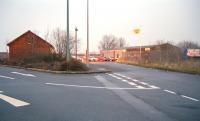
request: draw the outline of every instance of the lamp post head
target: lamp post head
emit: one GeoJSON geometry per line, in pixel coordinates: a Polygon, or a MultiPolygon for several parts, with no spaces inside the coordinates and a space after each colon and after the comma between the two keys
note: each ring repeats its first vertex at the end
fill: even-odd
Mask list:
{"type": "Polygon", "coordinates": [[[78,29],[79,28],[75,27],[75,31],[78,31],[78,29]]]}

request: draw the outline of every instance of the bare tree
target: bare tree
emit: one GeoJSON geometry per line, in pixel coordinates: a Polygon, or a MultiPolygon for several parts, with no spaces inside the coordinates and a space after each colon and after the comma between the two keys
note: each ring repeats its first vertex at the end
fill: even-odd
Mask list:
{"type": "Polygon", "coordinates": [[[113,35],[104,35],[102,39],[99,44],[99,47],[97,47],[101,50],[107,50],[121,48],[125,46],[126,44],[126,43],[125,39],[122,38],[118,38],[113,35]]]}
{"type": "MultiPolygon", "coordinates": [[[[58,28],[54,29],[52,33],[53,39],[55,41],[55,45],[57,53],[64,56],[66,55],[66,49],[67,51],[66,47],[67,43],[66,44],[67,35],[65,31],[60,29],[61,28],[58,28]]],[[[70,37],[69,46],[70,52],[71,54],[74,47],[73,38],[70,34],[69,37],[70,35],[69,39],[70,37]]]]}
{"type": "Polygon", "coordinates": [[[125,47],[127,45],[125,39],[121,37],[121,38],[118,39],[118,47],[121,48],[125,47]]]}
{"type": "Polygon", "coordinates": [[[182,49],[189,48],[196,49],[200,48],[200,45],[197,45],[199,44],[191,41],[187,41],[185,40],[180,42],[176,45],[182,49]]]}

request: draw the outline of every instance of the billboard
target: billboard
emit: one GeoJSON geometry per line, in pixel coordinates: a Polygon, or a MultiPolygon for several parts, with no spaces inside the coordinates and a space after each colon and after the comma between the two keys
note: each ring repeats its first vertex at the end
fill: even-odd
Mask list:
{"type": "Polygon", "coordinates": [[[187,49],[187,56],[190,57],[200,57],[200,49],[187,49]]]}

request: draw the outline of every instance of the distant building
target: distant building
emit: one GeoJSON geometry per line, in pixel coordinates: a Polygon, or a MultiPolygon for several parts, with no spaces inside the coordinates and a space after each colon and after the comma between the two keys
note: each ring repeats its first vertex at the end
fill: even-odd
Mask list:
{"type": "Polygon", "coordinates": [[[180,60],[181,56],[181,49],[171,44],[167,43],[159,45],[141,46],[141,52],[140,50],[140,46],[136,46],[123,48],[114,50],[104,50],[100,51],[102,57],[104,57],[119,58],[120,60],[131,61],[138,61],[153,62],[172,61],[176,61],[180,60]]]}
{"type": "Polygon", "coordinates": [[[0,60],[8,59],[8,53],[6,52],[0,52],[0,60]]]}
{"type": "Polygon", "coordinates": [[[33,58],[37,57],[46,56],[51,54],[55,52],[54,47],[49,43],[40,37],[29,30],[6,45],[10,46],[9,47],[9,59],[14,60],[20,60],[28,58],[33,58]]]}

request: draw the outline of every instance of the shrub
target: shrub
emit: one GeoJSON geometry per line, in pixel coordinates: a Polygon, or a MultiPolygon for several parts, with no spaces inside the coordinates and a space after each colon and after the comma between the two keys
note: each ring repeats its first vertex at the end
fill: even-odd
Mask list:
{"type": "Polygon", "coordinates": [[[89,70],[87,66],[81,62],[76,60],[70,60],[72,61],[68,62],[65,61],[61,63],[60,68],[59,70],[64,71],[85,71],[89,70]]]}

